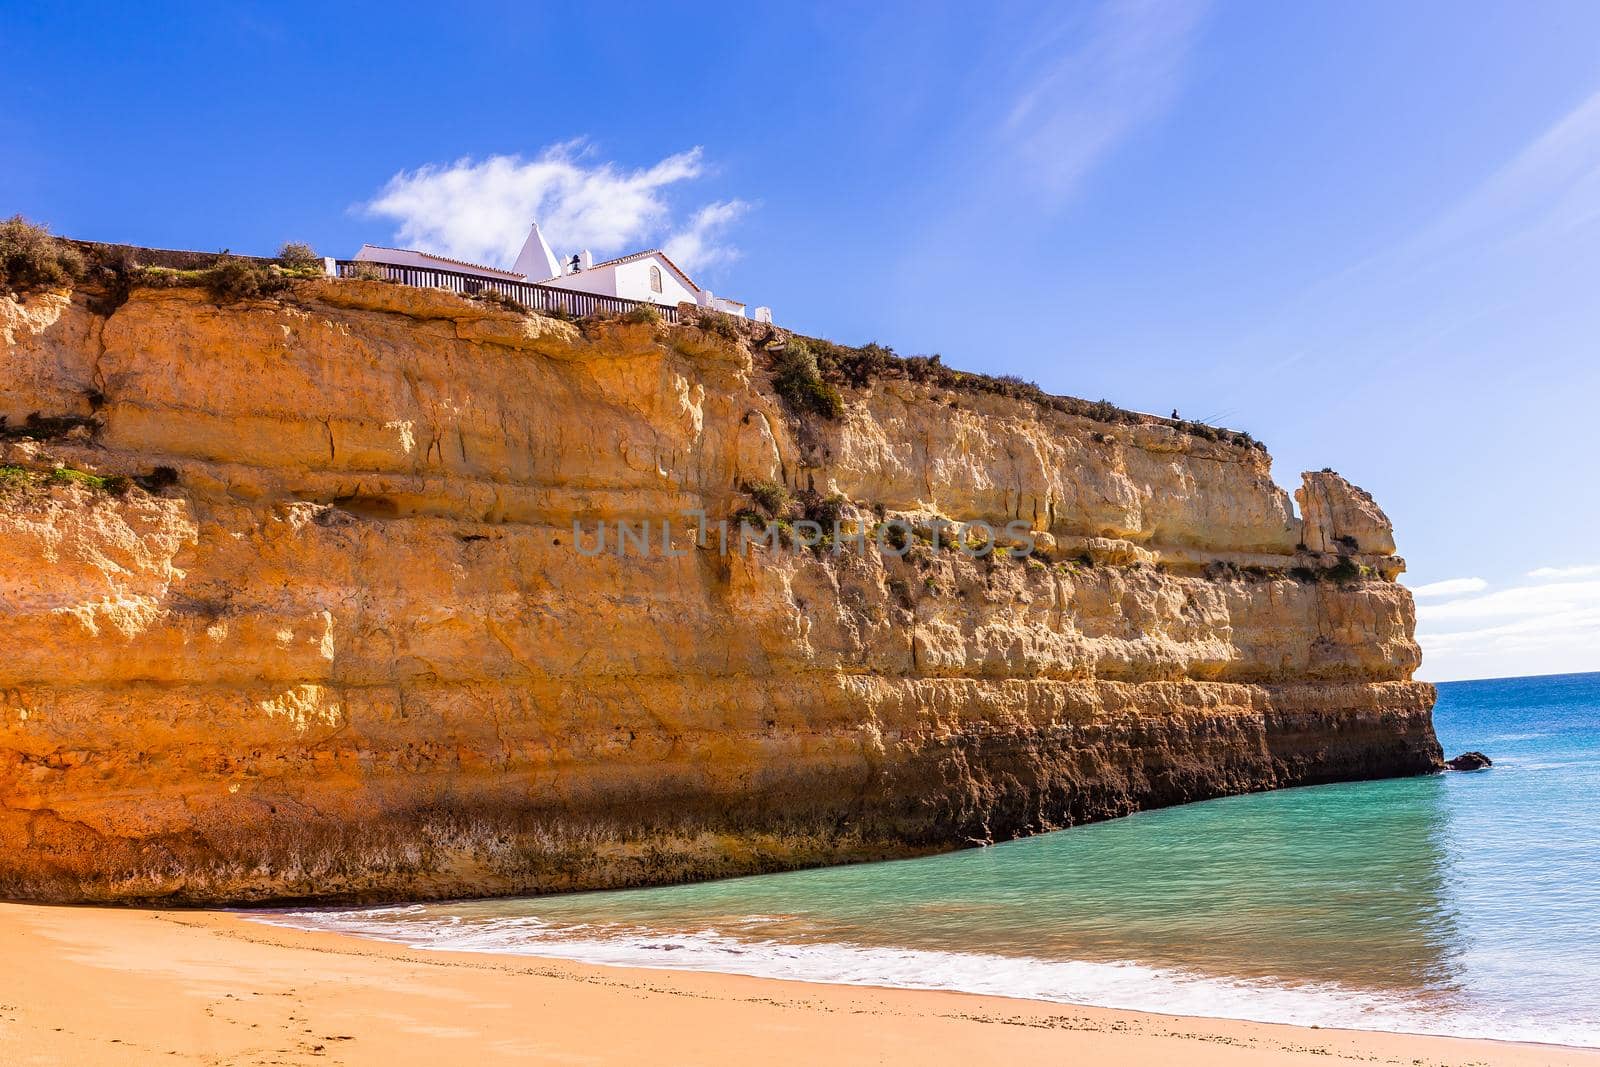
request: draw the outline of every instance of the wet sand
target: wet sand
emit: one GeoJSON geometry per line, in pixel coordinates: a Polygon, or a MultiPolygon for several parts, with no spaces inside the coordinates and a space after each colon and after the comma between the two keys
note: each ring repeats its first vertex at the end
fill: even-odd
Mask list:
{"type": "Polygon", "coordinates": [[[1334,1064],[1467,1065],[1600,1064],[1600,1051],[1178,1017],[950,993],[819,985],[715,974],[610,968],[539,959],[413,950],[341,935],[274,928],[228,913],[3,905],[0,918],[0,1062],[8,1064],[370,1064],[449,1063],[674,1064],[960,1064],[1046,1062],[1113,1064],[1334,1064]]]}

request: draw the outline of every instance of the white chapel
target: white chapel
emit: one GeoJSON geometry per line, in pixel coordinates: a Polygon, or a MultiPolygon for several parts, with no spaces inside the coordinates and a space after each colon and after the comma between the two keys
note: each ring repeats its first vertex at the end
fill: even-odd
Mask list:
{"type": "MultiPolygon", "coordinates": [[[[645,250],[596,263],[588,250],[573,253],[563,261],[557,257],[535,221],[511,269],[504,269],[465,262],[418,250],[364,245],[354,258],[359,261],[450,271],[500,281],[521,282],[673,307],[680,303],[690,303],[740,317],[747,317],[746,304],[716,295],[701,287],[660,249],[645,250]]],[[[757,307],[750,316],[760,321],[771,322],[771,308],[757,307]]]]}

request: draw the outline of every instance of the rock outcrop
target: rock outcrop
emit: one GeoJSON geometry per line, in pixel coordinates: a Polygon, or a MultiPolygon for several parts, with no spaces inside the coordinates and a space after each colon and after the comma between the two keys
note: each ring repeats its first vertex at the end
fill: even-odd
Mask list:
{"type": "Polygon", "coordinates": [[[1304,543],[1311,552],[1348,554],[1365,553],[1381,556],[1392,556],[1396,549],[1391,521],[1367,492],[1351,484],[1331,470],[1304,473],[1302,487],[1294,493],[1304,518],[1304,543]]]}
{"type": "Polygon", "coordinates": [[[773,391],[763,350],[697,327],[618,322],[577,325],[382,282],[306,283],[287,299],[218,305],[198,290],[137,290],[115,311],[71,293],[0,300],[0,803],[0,895],[66,901],[425,897],[641,884],[938,851],[1231,792],[1437,770],[1431,687],[1411,680],[1420,656],[1387,520],[1366,495],[1330,473],[1307,475],[1299,520],[1260,450],[1147,417],[1100,421],[1031,402],[888,375],[846,392],[842,419],[796,418],[773,391]],[[832,497],[849,530],[902,518],[912,531],[906,556],[769,547],[720,552],[714,523],[751,503],[745,487],[770,479],[810,502],[832,497]],[[925,542],[938,518],[1030,527],[1040,551],[1028,559],[975,558],[925,542]],[[591,554],[600,525],[655,523],[655,551],[591,554]],[[674,525],[672,552],[658,547],[662,521],[674,525]],[[713,524],[694,544],[691,512],[713,524]]]}

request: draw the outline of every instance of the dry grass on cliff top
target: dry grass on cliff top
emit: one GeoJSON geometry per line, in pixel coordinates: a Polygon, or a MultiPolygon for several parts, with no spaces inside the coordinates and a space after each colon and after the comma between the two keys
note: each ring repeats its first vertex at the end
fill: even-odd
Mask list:
{"type": "Polygon", "coordinates": [[[105,296],[98,310],[108,313],[123,303],[134,288],[202,287],[220,302],[267,297],[288,291],[298,281],[324,276],[320,259],[308,245],[296,242],[285,244],[276,258],[234,256],[225,250],[217,253],[181,252],[68,240],[50,235],[47,229],[17,215],[0,224],[0,291],[26,292],[33,289],[87,285],[102,290],[105,296]]]}
{"type": "Polygon", "coordinates": [[[900,356],[891,348],[874,342],[856,348],[825,340],[795,335],[788,340],[788,347],[799,344],[816,363],[823,383],[862,389],[881,379],[903,379],[960,392],[981,393],[1030,402],[1049,410],[1110,424],[1137,425],[1165,425],[1205,440],[1262,450],[1266,447],[1250,434],[1186,420],[1173,420],[1123,409],[1104,399],[1092,402],[1073,397],[1050,394],[1034,383],[1015,375],[995,376],[946,367],[940,355],[900,356]]]}
{"type": "MultiPolygon", "coordinates": [[[[791,412],[802,417],[839,418],[844,412],[843,389],[863,389],[884,378],[908,380],[954,391],[989,394],[1032,403],[1044,409],[1114,425],[1164,425],[1201,439],[1249,449],[1265,449],[1250,434],[1192,421],[1166,419],[1121,408],[1105,400],[1093,401],[1049,394],[1036,384],[1014,375],[996,376],[948,368],[940,355],[902,356],[875,341],[858,347],[791,333],[698,308],[687,325],[765,354],[775,388],[791,412]]],[[[60,239],[18,215],[0,224],[0,291],[89,284],[105,291],[102,311],[115,310],[135,287],[203,287],[219,302],[272,297],[288,291],[300,280],[323,276],[321,261],[310,246],[292,241],[271,259],[111,245],[60,239]]],[[[539,313],[570,320],[573,316],[535,310],[504,294],[486,292],[466,298],[490,301],[522,314],[539,313]]],[[[648,306],[621,315],[597,316],[655,325],[660,316],[648,306]]]]}
{"type": "Polygon", "coordinates": [[[1208,441],[1265,451],[1265,446],[1248,433],[1192,421],[1167,419],[1118,407],[1105,399],[1094,401],[1050,394],[1036,384],[1014,375],[994,376],[947,367],[940,355],[900,356],[890,347],[873,342],[860,346],[843,345],[829,340],[791,333],[702,309],[695,312],[689,325],[764,354],[775,388],[791,412],[802,417],[813,416],[831,420],[842,416],[844,409],[843,389],[866,389],[881,380],[898,379],[927,384],[957,392],[980,393],[1029,402],[1045,409],[1109,424],[1166,426],[1208,441]]]}

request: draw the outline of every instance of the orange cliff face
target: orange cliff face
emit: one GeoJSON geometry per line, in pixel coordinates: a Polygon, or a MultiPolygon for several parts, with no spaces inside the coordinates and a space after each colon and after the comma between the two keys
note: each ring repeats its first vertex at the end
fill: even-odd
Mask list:
{"type": "Polygon", "coordinates": [[[1038,832],[1148,807],[1293,784],[1424,772],[1439,767],[1428,685],[1410,681],[1420,655],[1387,521],[1368,497],[1330,473],[1308,476],[1299,520],[1262,452],[1145,418],[1103,422],[1019,400],[891,376],[846,391],[842,418],[795,417],[774,392],[764,352],[692,326],[569,323],[378,282],[306,282],[286,299],[217,305],[198,289],[135,290],[123,306],[97,313],[83,292],[0,300],[0,739],[0,896],[69,901],[426,897],[644,884],[924,852],[1038,832]],[[768,481],[843,499],[845,529],[901,517],[913,531],[906,555],[759,548],[740,553],[687,544],[685,511],[719,519],[751,504],[742,488],[768,481]],[[1028,524],[1040,550],[1031,560],[974,559],[924,542],[939,519],[1028,524]],[[573,540],[575,518],[591,551],[597,523],[673,521],[679,551],[582,554],[573,540]]]}

